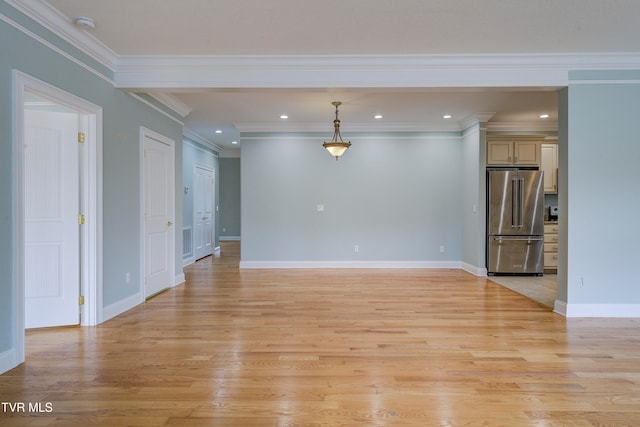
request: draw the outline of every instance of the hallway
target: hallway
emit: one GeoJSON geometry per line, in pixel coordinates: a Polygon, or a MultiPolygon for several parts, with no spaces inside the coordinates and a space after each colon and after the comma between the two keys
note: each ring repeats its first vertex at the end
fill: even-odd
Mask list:
{"type": "Polygon", "coordinates": [[[322,270],[238,270],[239,243],[222,241],[221,251],[186,268],[186,282],[97,327],[35,330],[27,333],[27,362],[0,377],[0,402],[50,402],[50,413],[0,413],[1,426],[371,426],[503,426],[634,425],[640,417],[640,339],[637,334],[640,319],[566,319],[550,311],[548,307],[490,281],[459,270],[368,269],[322,270]]]}

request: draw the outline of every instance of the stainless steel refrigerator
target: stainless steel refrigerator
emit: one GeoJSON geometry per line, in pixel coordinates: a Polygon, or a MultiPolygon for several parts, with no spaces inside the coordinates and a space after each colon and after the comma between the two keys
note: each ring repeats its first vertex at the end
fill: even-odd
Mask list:
{"type": "Polygon", "coordinates": [[[520,274],[539,275],[543,273],[544,195],[543,174],[540,170],[506,169],[494,170],[490,168],[487,172],[487,232],[488,236],[487,251],[487,270],[489,275],[502,274],[520,274]]]}

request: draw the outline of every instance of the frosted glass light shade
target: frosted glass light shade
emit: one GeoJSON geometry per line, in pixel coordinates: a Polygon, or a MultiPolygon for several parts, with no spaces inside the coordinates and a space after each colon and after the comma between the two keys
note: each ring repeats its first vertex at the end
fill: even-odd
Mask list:
{"type": "Polygon", "coordinates": [[[333,156],[337,159],[351,146],[351,142],[325,142],[323,145],[326,150],[333,156]]]}

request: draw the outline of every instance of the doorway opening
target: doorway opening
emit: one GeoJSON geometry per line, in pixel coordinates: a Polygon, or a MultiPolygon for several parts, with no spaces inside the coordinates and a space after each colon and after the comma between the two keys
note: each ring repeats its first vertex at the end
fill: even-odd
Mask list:
{"type": "Polygon", "coordinates": [[[15,319],[14,347],[16,363],[25,361],[25,328],[51,326],[71,323],[85,326],[96,325],[102,321],[102,216],[102,172],[101,168],[102,142],[102,109],[98,106],[21,72],[13,70],[14,92],[14,147],[16,214],[14,218],[15,266],[16,276],[14,309],[15,319]],[[37,313],[43,308],[54,309],[60,298],[67,299],[61,312],[67,319],[59,320],[50,312],[37,313]],[[41,318],[35,323],[25,321],[25,316],[35,314],[41,318]],[[34,306],[26,307],[34,301],[34,306]]]}
{"type": "Polygon", "coordinates": [[[214,241],[215,219],[214,202],[215,204],[215,174],[214,170],[206,166],[200,165],[194,165],[194,178],[193,209],[194,217],[193,222],[194,236],[193,243],[194,257],[196,261],[213,254],[214,241]]]}
{"type": "Polygon", "coordinates": [[[175,274],[175,141],[149,129],[140,127],[141,166],[141,241],[141,275],[144,285],[143,294],[145,299],[174,286],[175,274]]]}

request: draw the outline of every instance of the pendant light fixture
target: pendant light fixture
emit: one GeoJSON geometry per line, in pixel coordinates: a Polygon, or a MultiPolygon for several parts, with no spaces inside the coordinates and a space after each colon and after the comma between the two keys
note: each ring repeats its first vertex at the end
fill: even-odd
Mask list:
{"type": "Polygon", "coordinates": [[[338,108],[342,103],[338,101],[335,101],[331,103],[334,105],[336,109],[335,113],[334,128],[334,133],[331,141],[323,143],[323,147],[333,156],[337,159],[351,146],[351,142],[344,142],[340,134],[340,121],[338,118],[338,108]]]}

